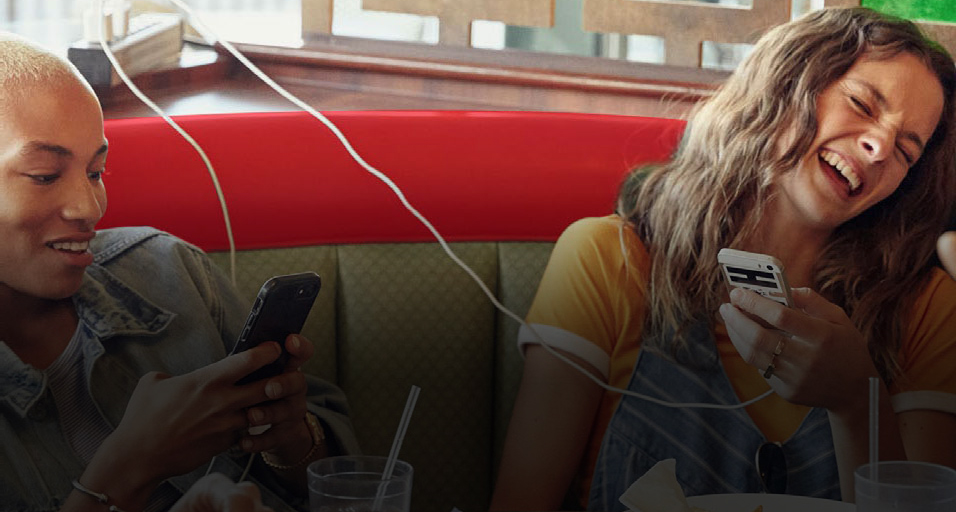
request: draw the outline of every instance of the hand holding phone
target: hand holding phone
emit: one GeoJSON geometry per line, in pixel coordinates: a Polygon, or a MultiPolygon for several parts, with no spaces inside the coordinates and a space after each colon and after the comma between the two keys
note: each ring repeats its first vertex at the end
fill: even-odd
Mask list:
{"type": "Polygon", "coordinates": [[[268,341],[278,342],[282,348],[282,353],[277,360],[239,380],[236,384],[244,384],[281,374],[290,358],[284,345],[286,338],[291,334],[298,334],[303,326],[321,287],[321,278],[314,271],[296,274],[277,276],[266,281],[261,288],[239,337],[231,353],[238,353],[268,341]]]}
{"type": "Polygon", "coordinates": [[[784,267],[778,259],[769,255],[724,248],[719,251],[718,259],[729,287],[737,287],[747,289],[789,307],[793,307],[792,294],[784,273],[784,267]]]}

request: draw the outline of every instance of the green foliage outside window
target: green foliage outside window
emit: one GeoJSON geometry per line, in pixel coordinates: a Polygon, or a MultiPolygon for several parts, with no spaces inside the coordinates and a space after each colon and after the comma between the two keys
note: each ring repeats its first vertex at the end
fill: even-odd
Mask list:
{"type": "Polygon", "coordinates": [[[883,12],[909,19],[948,22],[956,22],[956,0],[862,0],[862,5],[883,12]]]}

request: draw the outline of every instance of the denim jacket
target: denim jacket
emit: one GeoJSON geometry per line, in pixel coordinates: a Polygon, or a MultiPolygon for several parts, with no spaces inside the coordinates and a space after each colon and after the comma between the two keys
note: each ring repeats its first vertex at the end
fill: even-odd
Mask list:
{"type": "MultiPolygon", "coordinates": [[[[225,357],[241,328],[248,309],[237,296],[229,282],[199,249],[152,228],[120,228],[100,231],[90,246],[96,260],[87,270],[80,289],[73,299],[79,319],[76,333],[85,357],[89,391],[105,421],[115,429],[141,376],[153,370],[179,376],[225,357]]],[[[57,511],[73,488],[70,483],[81,475],[85,467],[61,432],[56,408],[43,372],[23,363],[5,343],[0,344],[0,511],[57,511]]],[[[358,450],[343,393],[332,384],[309,378],[309,410],[317,415],[326,431],[332,452],[352,453],[358,450]]],[[[258,482],[265,502],[277,511],[301,508],[305,501],[286,492],[260,460],[255,463],[248,479],[258,482]]],[[[213,470],[238,480],[249,456],[237,450],[231,450],[214,458],[213,470]]],[[[182,493],[207,472],[208,463],[190,473],[167,480],[182,493]]]]}

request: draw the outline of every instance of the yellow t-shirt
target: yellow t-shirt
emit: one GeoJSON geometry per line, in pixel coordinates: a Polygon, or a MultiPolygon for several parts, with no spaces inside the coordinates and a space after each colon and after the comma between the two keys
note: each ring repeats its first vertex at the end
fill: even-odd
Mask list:
{"type": "MultiPolygon", "coordinates": [[[[639,350],[646,309],[646,278],[650,269],[650,257],[639,238],[617,215],[583,219],[568,227],[557,242],[526,320],[548,344],[579,356],[601,371],[611,387],[627,388],[639,350]]],[[[915,322],[910,322],[899,356],[903,374],[890,390],[895,411],[930,408],[956,414],[956,283],[941,270],[937,270],[914,306],[915,322]]],[[[745,408],[754,422],[769,441],[783,442],[795,432],[809,411],[808,407],[791,404],[775,394],[745,408]]],[[[746,401],[767,391],[770,387],[759,370],[745,363],[733,345],[723,325],[717,323],[714,334],[721,362],[740,401],[746,401]]],[[[621,395],[605,391],[575,485],[579,497],[586,502],[591,478],[604,432],[621,395]]],[[[519,333],[519,346],[540,341],[527,328],[519,333]]]]}

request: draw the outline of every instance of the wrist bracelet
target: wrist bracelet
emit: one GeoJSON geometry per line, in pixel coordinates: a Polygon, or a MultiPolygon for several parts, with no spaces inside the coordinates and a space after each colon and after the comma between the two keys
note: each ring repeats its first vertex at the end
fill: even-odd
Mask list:
{"type": "Polygon", "coordinates": [[[96,499],[100,503],[108,506],[108,510],[111,512],[125,512],[124,510],[114,505],[108,505],[109,501],[109,497],[105,494],[96,492],[89,489],[84,486],[77,480],[72,480],[72,487],[81,493],[96,499]]]}
{"type": "Polygon", "coordinates": [[[298,468],[312,461],[315,455],[324,444],[325,438],[324,431],[313,413],[306,413],[305,420],[310,431],[313,443],[311,448],[302,459],[295,463],[290,465],[280,465],[270,460],[266,452],[259,453],[266,465],[275,470],[284,471],[298,468]]]}

